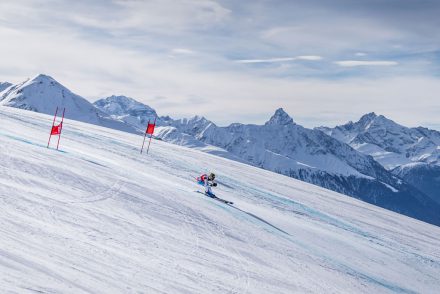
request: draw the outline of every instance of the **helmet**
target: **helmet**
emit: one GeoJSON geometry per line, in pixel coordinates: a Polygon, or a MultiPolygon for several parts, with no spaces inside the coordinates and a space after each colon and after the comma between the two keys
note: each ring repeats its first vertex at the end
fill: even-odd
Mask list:
{"type": "Polygon", "coordinates": [[[215,179],[215,174],[214,173],[210,173],[208,179],[213,180],[215,179]]]}

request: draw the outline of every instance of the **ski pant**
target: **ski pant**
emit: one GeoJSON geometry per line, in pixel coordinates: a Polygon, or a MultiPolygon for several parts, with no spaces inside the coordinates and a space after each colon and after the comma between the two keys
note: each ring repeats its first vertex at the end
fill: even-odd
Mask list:
{"type": "Polygon", "coordinates": [[[203,185],[205,188],[205,193],[209,194],[213,194],[211,188],[211,187],[208,182],[208,180],[204,180],[206,181],[199,181],[198,184],[203,185]]]}

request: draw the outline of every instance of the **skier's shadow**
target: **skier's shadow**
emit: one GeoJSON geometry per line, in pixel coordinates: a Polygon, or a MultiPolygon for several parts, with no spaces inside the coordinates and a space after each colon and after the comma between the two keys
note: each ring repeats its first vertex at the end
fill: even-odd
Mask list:
{"type": "Polygon", "coordinates": [[[288,235],[291,236],[289,233],[281,229],[267,221],[260,217],[256,216],[256,215],[249,212],[243,210],[235,206],[229,206],[240,211],[262,222],[277,230],[278,231],[288,235]]]}

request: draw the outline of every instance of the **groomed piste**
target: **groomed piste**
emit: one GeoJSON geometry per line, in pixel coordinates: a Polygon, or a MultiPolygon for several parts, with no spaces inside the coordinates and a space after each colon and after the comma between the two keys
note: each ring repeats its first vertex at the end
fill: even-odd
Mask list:
{"type": "Polygon", "coordinates": [[[0,293],[354,293],[440,293],[440,228],[357,200],[331,191],[264,170],[197,151],[155,140],[148,155],[139,153],[142,136],[65,119],[63,129],[63,135],[59,150],[46,147],[52,116],[0,106],[0,293]],[[219,183],[216,194],[235,203],[233,207],[194,192],[201,188],[194,182],[194,175],[215,170],[219,183]]]}

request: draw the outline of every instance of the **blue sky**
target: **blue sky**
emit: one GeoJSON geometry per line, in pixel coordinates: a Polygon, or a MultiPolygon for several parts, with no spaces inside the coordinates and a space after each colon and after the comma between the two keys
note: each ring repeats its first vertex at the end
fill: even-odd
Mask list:
{"type": "Polygon", "coordinates": [[[440,1],[379,0],[359,1],[355,0],[227,1],[172,0],[78,1],[0,1],[0,55],[0,81],[19,82],[38,73],[51,75],[78,94],[92,100],[114,94],[128,95],[155,108],[160,114],[182,117],[200,114],[223,126],[232,122],[264,123],[277,107],[283,107],[297,122],[309,127],[340,124],[350,120],[356,120],[364,113],[374,111],[409,126],[421,125],[440,129],[440,20],[440,1]]]}

